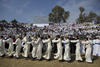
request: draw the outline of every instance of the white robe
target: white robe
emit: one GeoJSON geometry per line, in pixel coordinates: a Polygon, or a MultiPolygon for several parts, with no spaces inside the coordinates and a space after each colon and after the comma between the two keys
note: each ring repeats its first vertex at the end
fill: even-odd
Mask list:
{"type": "Polygon", "coordinates": [[[51,55],[52,47],[51,43],[51,39],[50,38],[46,40],[43,40],[43,43],[47,43],[47,49],[45,55],[43,57],[46,59],[50,59],[51,55]]]}
{"type": "Polygon", "coordinates": [[[26,57],[28,57],[30,48],[30,44],[28,42],[28,38],[29,37],[25,36],[22,41],[25,43],[23,50],[24,52],[23,56],[26,57]]]}
{"type": "Polygon", "coordinates": [[[76,42],[76,52],[75,50],[76,58],[74,59],[82,61],[83,60],[81,56],[80,49],[80,40],[71,40],[71,42],[76,42]]]}
{"type": "Polygon", "coordinates": [[[71,60],[70,55],[70,45],[69,47],[70,43],[69,39],[66,40],[62,40],[62,44],[63,42],[65,46],[64,59],[64,60],[69,61],[71,60]]]}
{"type": "Polygon", "coordinates": [[[21,39],[19,37],[15,42],[16,46],[15,55],[13,56],[16,56],[18,58],[20,54],[21,48],[21,39]]]}
{"type": "Polygon", "coordinates": [[[8,55],[11,56],[13,55],[14,51],[13,52],[14,48],[13,41],[11,38],[10,38],[5,41],[9,43],[8,53],[9,51],[8,55]]]}
{"type": "Polygon", "coordinates": [[[0,56],[3,56],[5,53],[3,41],[3,39],[0,39],[0,56]]]}
{"type": "Polygon", "coordinates": [[[85,59],[86,57],[86,62],[92,62],[91,51],[92,53],[92,42],[93,44],[92,40],[88,40],[87,42],[86,40],[86,45],[87,43],[86,48],[87,48],[86,50],[85,59]]]}
{"type": "Polygon", "coordinates": [[[93,48],[93,55],[98,56],[100,56],[100,39],[95,39],[97,40],[93,40],[93,45],[94,43],[93,48]]]}
{"type": "Polygon", "coordinates": [[[37,44],[37,49],[36,54],[36,58],[40,60],[42,57],[42,51],[43,43],[40,37],[39,39],[38,37],[37,41],[33,42],[36,44],[37,44]]]}
{"type": "Polygon", "coordinates": [[[63,49],[62,44],[62,40],[60,38],[57,40],[52,40],[52,42],[57,43],[57,52],[56,56],[53,57],[56,59],[58,58],[58,60],[62,60],[63,59],[62,55],[63,49]]]}
{"type": "Polygon", "coordinates": [[[33,41],[31,42],[33,47],[32,50],[32,58],[36,58],[36,56],[37,44],[33,43],[35,42],[33,41]]]}

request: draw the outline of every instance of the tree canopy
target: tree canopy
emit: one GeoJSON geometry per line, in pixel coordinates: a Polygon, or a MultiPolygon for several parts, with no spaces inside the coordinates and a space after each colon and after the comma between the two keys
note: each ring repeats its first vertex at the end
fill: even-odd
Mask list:
{"type": "Polygon", "coordinates": [[[58,6],[56,6],[53,8],[51,13],[49,13],[49,18],[47,19],[51,22],[58,23],[62,22],[60,21],[66,22],[66,18],[67,20],[70,15],[70,12],[69,11],[65,11],[63,7],[62,9],[62,7],[57,5],[58,6]]]}

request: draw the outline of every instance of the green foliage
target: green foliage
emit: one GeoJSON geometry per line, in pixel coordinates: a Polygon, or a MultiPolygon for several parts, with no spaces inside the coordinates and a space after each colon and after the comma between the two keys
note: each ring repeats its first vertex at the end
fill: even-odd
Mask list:
{"type": "Polygon", "coordinates": [[[97,16],[96,19],[97,23],[100,24],[100,16],[97,16]]]}
{"type": "Polygon", "coordinates": [[[52,10],[51,14],[50,12],[49,14],[49,18],[47,19],[51,22],[58,23],[62,22],[60,21],[66,22],[66,19],[68,19],[70,12],[69,11],[65,11],[64,8],[63,8],[59,6],[55,6],[52,10]]]}
{"type": "Polygon", "coordinates": [[[17,26],[18,21],[15,19],[11,21],[11,22],[13,26],[17,26]]]}
{"type": "Polygon", "coordinates": [[[0,20],[0,22],[4,23],[8,23],[5,19],[4,20],[0,20]]]}
{"type": "Polygon", "coordinates": [[[77,23],[83,23],[85,20],[85,13],[83,13],[85,9],[82,7],[80,7],[79,10],[80,10],[80,14],[77,20],[77,23]]]}

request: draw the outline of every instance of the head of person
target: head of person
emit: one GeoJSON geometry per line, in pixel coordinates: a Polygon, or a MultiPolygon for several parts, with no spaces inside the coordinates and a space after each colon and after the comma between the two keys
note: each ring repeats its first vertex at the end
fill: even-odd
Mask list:
{"type": "Polygon", "coordinates": [[[0,39],[3,39],[3,36],[0,36],[0,39]]]}
{"type": "Polygon", "coordinates": [[[100,39],[100,37],[98,36],[96,36],[96,39],[100,39]]]}
{"type": "Polygon", "coordinates": [[[9,38],[12,38],[12,36],[9,36],[9,38]]]}
{"type": "Polygon", "coordinates": [[[75,39],[79,39],[79,36],[75,36],[75,39]]]}
{"type": "Polygon", "coordinates": [[[65,39],[69,39],[69,36],[67,35],[65,35],[65,39]]]}
{"type": "Polygon", "coordinates": [[[41,38],[41,37],[38,33],[37,38],[41,38]]]}
{"type": "Polygon", "coordinates": [[[16,35],[16,38],[20,38],[20,35],[16,35]]]}
{"type": "Polygon", "coordinates": [[[26,36],[26,33],[23,35],[26,36]]]}
{"type": "Polygon", "coordinates": [[[49,38],[51,38],[49,34],[48,37],[49,38]]]}

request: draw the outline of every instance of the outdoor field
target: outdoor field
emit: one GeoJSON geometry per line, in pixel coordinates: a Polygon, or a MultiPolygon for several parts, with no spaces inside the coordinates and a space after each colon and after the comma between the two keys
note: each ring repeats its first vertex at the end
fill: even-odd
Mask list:
{"type": "Polygon", "coordinates": [[[72,61],[71,63],[65,62],[59,62],[58,60],[54,60],[48,61],[44,60],[40,61],[36,60],[32,61],[34,60],[31,60],[31,58],[27,59],[22,58],[20,59],[10,58],[4,57],[6,58],[0,58],[0,67],[100,67],[100,57],[97,58],[97,60],[96,58],[92,64],[86,63],[85,61],[83,62],[72,61]]]}

